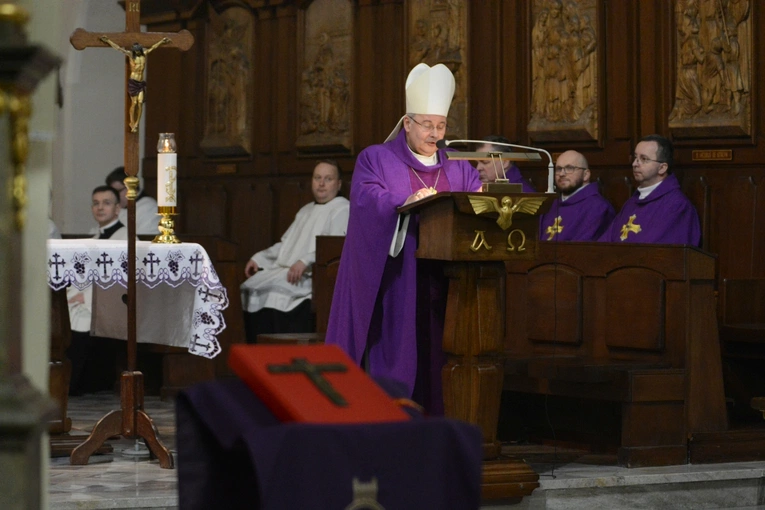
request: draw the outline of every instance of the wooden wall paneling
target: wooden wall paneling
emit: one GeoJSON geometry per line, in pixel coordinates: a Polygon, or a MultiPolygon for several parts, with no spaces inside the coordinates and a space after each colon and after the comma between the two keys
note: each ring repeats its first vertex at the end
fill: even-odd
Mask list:
{"type": "MultiPolygon", "coordinates": [[[[178,142],[179,129],[181,125],[181,112],[183,108],[184,84],[179,77],[183,75],[182,71],[183,57],[184,53],[174,49],[159,49],[148,55],[146,73],[147,87],[143,112],[145,119],[145,142],[144,157],[142,161],[142,174],[148,181],[143,183],[147,194],[156,198],[156,149],[159,132],[169,132],[176,133],[176,142],[178,142]],[[163,105],[163,114],[157,115],[154,109],[147,107],[152,102],[163,105]]],[[[152,28],[153,31],[170,32],[176,32],[184,28],[176,23],[167,23],[152,28]]]]}
{"type": "Polygon", "coordinates": [[[529,106],[531,98],[530,61],[530,36],[528,28],[528,21],[530,17],[529,3],[525,0],[515,0],[511,2],[502,2],[499,16],[502,21],[499,46],[502,56],[500,69],[506,69],[511,72],[501,72],[500,80],[501,102],[509,107],[509,111],[503,115],[501,128],[507,138],[521,144],[528,145],[528,138],[526,129],[529,119],[529,106]]]}
{"type": "Polygon", "coordinates": [[[297,133],[297,117],[298,113],[296,85],[300,75],[297,68],[297,60],[296,45],[298,40],[297,35],[297,10],[292,6],[278,8],[276,17],[273,22],[276,28],[275,39],[270,42],[273,53],[273,61],[280,64],[267,69],[268,79],[273,81],[271,101],[272,113],[272,121],[270,126],[273,130],[275,137],[275,150],[279,152],[290,152],[294,150],[297,133]]]}
{"type": "Polygon", "coordinates": [[[381,72],[382,61],[369,57],[375,54],[375,33],[377,25],[375,14],[380,8],[376,6],[360,3],[356,11],[355,70],[354,82],[359,91],[365,92],[355,94],[355,133],[354,138],[358,146],[356,152],[371,144],[381,142],[395,125],[395,121],[387,122],[383,112],[384,107],[395,108],[395,103],[386,105],[384,94],[374,99],[373,94],[377,92],[375,85],[385,80],[385,73],[381,72]]]}
{"type": "Polygon", "coordinates": [[[638,86],[637,97],[639,97],[638,112],[639,123],[635,141],[644,135],[660,132],[657,123],[659,116],[657,105],[657,98],[662,91],[656,77],[672,67],[664,68],[665,63],[660,54],[659,36],[656,30],[644,30],[645,27],[658,27],[662,0],[644,0],[637,2],[638,8],[637,17],[633,18],[632,22],[638,35],[638,47],[635,54],[637,61],[637,80],[638,86]]]}
{"type": "Polygon", "coordinates": [[[470,2],[468,8],[468,55],[472,71],[468,77],[470,94],[469,101],[470,105],[468,135],[468,139],[481,139],[487,135],[494,134],[510,137],[506,126],[517,116],[516,103],[504,97],[504,90],[500,90],[504,75],[508,77],[508,81],[513,83],[525,79],[525,73],[508,64],[504,41],[506,18],[499,15],[501,4],[495,0],[480,2],[470,2]]]}
{"type": "Polygon", "coordinates": [[[754,216],[757,187],[749,174],[737,172],[736,176],[726,176],[723,191],[719,197],[722,201],[714,210],[720,228],[718,242],[710,248],[719,255],[719,274],[727,278],[746,278],[752,275],[753,264],[761,264],[763,259],[753,260],[753,249],[754,216]]]}
{"type": "Polygon", "coordinates": [[[231,190],[232,202],[235,220],[232,224],[231,239],[237,243],[237,260],[241,266],[241,277],[243,281],[243,270],[247,260],[257,252],[270,246],[279,239],[282,233],[274,232],[274,196],[273,187],[267,179],[258,178],[232,182],[231,190]]]}
{"type": "Polygon", "coordinates": [[[607,44],[599,41],[605,55],[601,84],[606,99],[602,103],[606,109],[605,137],[609,140],[628,140],[637,129],[637,119],[639,108],[636,83],[638,60],[635,49],[639,44],[639,32],[630,21],[637,19],[635,4],[623,1],[610,3],[602,10],[606,28],[601,32],[607,39],[607,44]]]}
{"type": "Polygon", "coordinates": [[[713,218],[711,208],[711,200],[712,190],[706,177],[700,172],[690,169],[683,172],[684,177],[681,182],[683,191],[692,203],[698,213],[701,226],[702,238],[702,248],[709,251],[713,218]]]}
{"type": "Polygon", "coordinates": [[[195,235],[218,236],[226,239],[230,238],[228,226],[230,215],[229,198],[225,183],[214,180],[197,178],[192,180],[187,180],[179,182],[179,211],[185,218],[186,231],[195,235]]]}
{"type": "Polygon", "coordinates": [[[204,100],[206,88],[205,53],[206,41],[205,24],[203,19],[198,18],[187,21],[186,27],[195,38],[194,44],[189,51],[182,53],[181,61],[182,66],[179,80],[182,84],[181,99],[183,107],[181,113],[181,122],[177,138],[179,166],[183,163],[184,159],[203,157],[198,141],[202,139],[204,123],[204,110],[201,106],[204,100]]]}
{"type": "MultiPolygon", "coordinates": [[[[274,127],[275,108],[273,102],[274,83],[272,73],[274,66],[274,46],[273,42],[275,35],[278,31],[278,20],[272,16],[272,9],[259,9],[255,33],[255,44],[254,54],[256,74],[259,78],[252,85],[254,92],[254,106],[253,110],[254,120],[254,152],[265,155],[270,153],[277,137],[274,127]]],[[[256,158],[251,172],[261,175],[271,173],[271,161],[266,158],[256,158]]]]}
{"type": "Polygon", "coordinates": [[[404,85],[409,69],[406,62],[405,37],[405,19],[403,2],[398,0],[378,3],[359,1],[356,13],[356,45],[354,85],[355,114],[354,147],[356,153],[369,145],[382,143],[405,112],[405,102],[404,85]]]}
{"type": "Polygon", "coordinates": [[[753,264],[750,277],[765,277],[765,266],[762,262],[765,258],[765,225],[765,177],[760,172],[758,176],[753,178],[754,184],[756,186],[754,208],[753,212],[754,216],[751,234],[753,241],[753,251],[752,256],[753,264]]]}

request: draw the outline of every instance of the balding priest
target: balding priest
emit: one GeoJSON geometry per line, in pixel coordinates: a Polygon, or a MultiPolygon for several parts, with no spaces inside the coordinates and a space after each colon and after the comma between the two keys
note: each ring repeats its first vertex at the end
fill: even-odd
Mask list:
{"type": "Polygon", "coordinates": [[[437,262],[416,259],[417,235],[417,217],[397,214],[396,208],[439,192],[480,190],[481,184],[477,171],[466,161],[447,161],[444,150],[437,150],[436,142],[446,135],[448,114],[455,88],[455,78],[446,66],[420,64],[412,69],[406,81],[406,112],[383,144],[370,146],[359,154],[353,174],[350,196],[350,216],[347,235],[341,258],[325,342],[339,345],[357,362],[364,365],[372,376],[393,378],[404,382],[415,400],[433,414],[443,414],[443,402],[440,371],[446,360],[441,347],[446,302],[447,282],[437,262]]]}

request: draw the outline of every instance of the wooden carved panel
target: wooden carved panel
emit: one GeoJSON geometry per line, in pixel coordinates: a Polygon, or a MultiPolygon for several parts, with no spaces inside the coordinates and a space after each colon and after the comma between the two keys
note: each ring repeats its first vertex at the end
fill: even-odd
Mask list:
{"type": "Polygon", "coordinates": [[[296,145],[299,149],[320,151],[333,150],[352,151],[352,129],[353,109],[352,86],[353,52],[353,6],[351,0],[315,0],[304,10],[299,10],[298,33],[298,68],[299,72],[298,103],[299,110],[296,145]]]}
{"type": "Polygon", "coordinates": [[[408,62],[407,73],[419,63],[425,63],[431,66],[441,62],[451,70],[455,78],[455,92],[448,116],[449,138],[467,138],[468,110],[467,20],[466,9],[467,2],[463,0],[423,0],[425,1],[408,2],[408,62]]]}
{"type": "Polygon", "coordinates": [[[210,7],[206,53],[206,73],[207,79],[204,128],[204,136],[199,145],[207,156],[224,156],[247,155],[251,154],[251,124],[253,68],[252,43],[253,39],[254,23],[251,12],[246,8],[235,6],[227,9],[220,14],[210,7]]]}
{"type": "Polygon", "coordinates": [[[607,314],[605,318],[606,344],[610,350],[660,352],[665,348],[666,298],[666,284],[661,275],[647,268],[633,267],[626,267],[608,274],[606,281],[606,292],[607,314]],[[640,300],[634,297],[640,295],[640,300]]]}
{"type": "Polygon", "coordinates": [[[582,344],[583,330],[583,277],[565,266],[551,266],[545,265],[528,272],[528,293],[526,301],[527,313],[527,329],[529,341],[536,343],[557,343],[577,347],[582,344]]]}
{"type": "Polygon", "coordinates": [[[669,127],[675,137],[682,138],[750,136],[752,132],[751,105],[752,75],[752,20],[750,0],[675,0],[676,40],[676,55],[675,102],[669,117],[669,127]]]}
{"type": "Polygon", "coordinates": [[[599,72],[598,49],[600,37],[599,13],[595,0],[566,1],[558,0],[534,0],[532,12],[531,51],[532,80],[531,117],[528,127],[530,137],[536,141],[569,141],[574,140],[589,141],[598,139],[599,113],[599,72]]]}

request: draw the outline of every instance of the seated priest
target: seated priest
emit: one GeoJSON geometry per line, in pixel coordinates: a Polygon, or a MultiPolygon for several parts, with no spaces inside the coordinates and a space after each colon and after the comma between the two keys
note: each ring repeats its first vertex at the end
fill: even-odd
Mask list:
{"type": "MultiPolygon", "coordinates": [[[[158,227],[161,216],[158,213],[158,205],[156,200],[144,193],[142,180],[139,176],[139,184],[138,195],[135,201],[136,231],[136,235],[155,235],[160,233],[158,227]]],[[[121,210],[120,213],[120,221],[127,227],[127,208],[128,204],[127,193],[127,188],[124,183],[124,180],[127,176],[124,169],[121,165],[108,174],[105,180],[107,186],[114,188],[119,193],[121,210]]]]}
{"type": "Polygon", "coordinates": [[[246,338],[248,343],[255,343],[259,334],[313,332],[315,328],[311,304],[312,286],[311,267],[315,261],[316,235],[345,235],[349,216],[349,201],[338,194],[341,188],[340,170],[336,160],[322,160],[314,168],[312,179],[312,191],[315,201],[306,205],[299,210],[293,222],[278,243],[253,255],[246,265],[245,272],[247,279],[241,286],[246,338]]]}
{"type": "MultiPolygon", "coordinates": [[[[87,392],[111,389],[114,381],[115,342],[109,339],[91,337],[92,297],[92,286],[82,291],[70,286],[67,291],[71,330],[71,343],[66,353],[72,364],[70,387],[70,395],[77,395],[87,392]]],[[[98,225],[98,232],[94,238],[98,239],[127,240],[127,228],[119,221],[120,199],[118,192],[109,186],[103,185],[94,189],[92,193],[92,214],[98,225]]]]}
{"type": "Polygon", "coordinates": [[[699,219],[695,208],[681,190],[679,182],[673,173],[673,146],[671,141],[659,135],[654,134],[645,137],[638,143],[630,157],[634,179],[638,185],[636,192],[624,205],[607,230],[599,240],[617,243],[621,242],[640,243],[700,245],[701,235],[699,219]]]}
{"type": "Polygon", "coordinates": [[[615,214],[613,206],[599,192],[597,184],[590,183],[591,174],[586,158],[579,152],[571,150],[558,155],[555,167],[555,185],[559,196],[553,202],[548,212],[540,217],[540,228],[539,239],[543,241],[596,241],[609,226],[615,214]]]}
{"type": "Polygon", "coordinates": [[[443,414],[441,374],[445,359],[441,346],[446,305],[447,281],[438,262],[415,258],[418,240],[417,215],[398,214],[397,208],[440,192],[481,190],[478,172],[467,161],[447,160],[446,149],[438,150],[437,143],[446,135],[448,114],[455,88],[455,80],[450,70],[441,63],[431,67],[421,62],[411,70],[405,83],[406,111],[384,143],[367,147],[358,155],[351,185],[351,210],[348,232],[341,256],[325,342],[339,345],[356,362],[364,365],[372,376],[396,379],[406,384],[407,391],[432,414],[443,414]]]}
{"type": "MultiPolygon", "coordinates": [[[[536,192],[533,186],[527,181],[523,177],[518,167],[511,161],[503,159],[500,161],[499,156],[491,159],[479,160],[475,166],[479,174],[481,182],[494,182],[498,179],[506,178],[511,183],[523,184],[522,192],[536,192]]],[[[507,153],[507,156],[511,156],[512,148],[499,144],[510,144],[510,141],[505,137],[497,135],[489,135],[483,138],[487,143],[480,145],[476,148],[476,152],[500,152],[507,153]]]]}

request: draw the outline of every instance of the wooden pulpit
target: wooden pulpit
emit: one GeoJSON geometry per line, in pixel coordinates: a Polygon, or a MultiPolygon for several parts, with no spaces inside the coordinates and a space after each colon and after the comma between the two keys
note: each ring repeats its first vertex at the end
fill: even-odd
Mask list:
{"type": "Polygon", "coordinates": [[[505,323],[505,260],[535,258],[538,244],[538,216],[548,210],[554,195],[538,193],[486,193],[457,192],[438,194],[400,208],[399,212],[416,212],[419,216],[419,242],[416,254],[418,258],[444,261],[443,265],[449,284],[443,342],[443,349],[449,360],[442,371],[445,412],[448,417],[460,419],[478,425],[482,430],[484,442],[484,498],[492,499],[522,497],[531,493],[538,485],[538,476],[523,460],[501,459],[496,433],[503,382],[505,323]]]}

